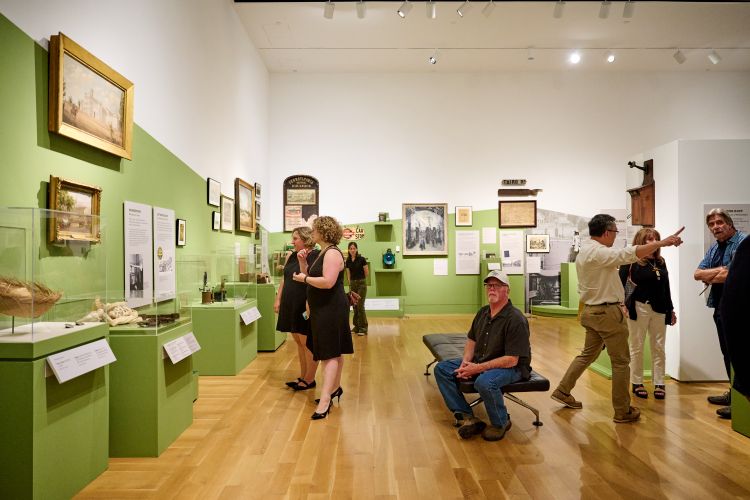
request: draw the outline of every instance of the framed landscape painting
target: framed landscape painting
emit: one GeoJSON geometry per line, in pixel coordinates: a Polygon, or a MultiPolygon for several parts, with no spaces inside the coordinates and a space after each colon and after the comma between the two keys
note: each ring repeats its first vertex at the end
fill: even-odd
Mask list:
{"type": "Polygon", "coordinates": [[[71,241],[86,241],[98,243],[100,239],[99,219],[101,203],[101,188],[79,183],[50,175],[48,199],[48,208],[56,212],[50,217],[48,230],[50,242],[71,241]]]}
{"type": "Polygon", "coordinates": [[[48,130],[127,159],[132,159],[133,96],[134,84],[69,38],[61,33],[50,37],[49,108],[48,130]]]}
{"type": "Polygon", "coordinates": [[[254,186],[239,178],[235,178],[235,185],[236,219],[236,230],[240,232],[251,233],[255,232],[256,219],[255,214],[256,205],[255,204],[255,195],[254,186]]]}
{"type": "Polygon", "coordinates": [[[402,228],[403,256],[418,255],[448,255],[447,224],[448,207],[446,203],[404,203],[402,207],[402,217],[403,223],[402,228]]]}

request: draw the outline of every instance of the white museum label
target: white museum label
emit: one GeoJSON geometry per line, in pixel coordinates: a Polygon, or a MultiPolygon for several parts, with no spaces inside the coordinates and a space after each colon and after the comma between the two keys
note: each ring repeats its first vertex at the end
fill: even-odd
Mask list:
{"type": "Polygon", "coordinates": [[[399,298],[368,298],[365,303],[365,310],[378,310],[382,311],[387,310],[399,311],[399,298]]]}
{"type": "Polygon", "coordinates": [[[116,361],[116,359],[109,345],[105,339],[99,339],[99,340],[48,356],[47,363],[52,370],[59,383],[63,383],[79,376],[116,361]]]}
{"type": "Polygon", "coordinates": [[[163,344],[163,348],[173,364],[175,364],[196,352],[201,348],[192,332],[172,340],[163,344]]]}
{"type": "Polygon", "coordinates": [[[242,319],[244,324],[247,325],[261,318],[261,314],[256,306],[248,310],[241,313],[240,316],[242,319]]]}

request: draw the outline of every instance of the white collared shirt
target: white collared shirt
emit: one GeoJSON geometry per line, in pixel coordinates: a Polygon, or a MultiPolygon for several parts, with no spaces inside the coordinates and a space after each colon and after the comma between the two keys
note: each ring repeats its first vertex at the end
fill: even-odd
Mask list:
{"type": "Polygon", "coordinates": [[[576,259],[576,269],[578,277],[578,289],[581,301],[589,305],[595,305],[609,303],[622,303],[624,299],[624,289],[618,273],[619,267],[624,264],[629,264],[637,261],[636,246],[629,246],[619,249],[608,247],[594,240],[590,240],[587,244],[583,245],[576,259]]]}

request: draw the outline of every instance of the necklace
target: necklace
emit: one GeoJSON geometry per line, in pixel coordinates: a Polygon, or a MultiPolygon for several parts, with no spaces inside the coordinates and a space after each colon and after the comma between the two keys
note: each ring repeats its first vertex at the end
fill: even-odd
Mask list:
{"type": "Polygon", "coordinates": [[[648,262],[651,267],[655,273],[658,281],[661,277],[660,275],[660,271],[656,265],[655,266],[654,262],[649,260],[648,262]]]}

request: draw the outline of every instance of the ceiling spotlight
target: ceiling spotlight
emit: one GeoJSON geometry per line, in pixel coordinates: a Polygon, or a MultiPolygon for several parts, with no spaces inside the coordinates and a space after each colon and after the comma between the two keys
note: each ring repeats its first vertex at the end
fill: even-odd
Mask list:
{"type": "Polygon", "coordinates": [[[581,60],[581,56],[579,52],[575,51],[569,57],[569,62],[572,64],[578,64],[581,60]]]}
{"type": "Polygon", "coordinates": [[[677,49],[672,56],[678,64],[683,64],[686,60],[686,56],[682,53],[680,49],[677,49]]]}
{"type": "Polygon", "coordinates": [[[408,14],[412,7],[412,6],[409,0],[405,0],[402,4],[397,11],[397,13],[401,18],[405,18],[407,14],[408,14]]]}
{"type": "Polygon", "coordinates": [[[607,53],[606,60],[608,63],[612,63],[615,62],[616,58],[614,52],[610,51],[607,53]]]}
{"type": "Polygon", "coordinates": [[[470,10],[471,6],[470,2],[469,0],[465,0],[459,7],[457,10],[457,14],[461,17],[465,17],[463,16],[470,10]]]}
{"type": "Polygon", "coordinates": [[[428,62],[432,65],[435,65],[437,62],[437,49],[435,49],[434,53],[428,58],[428,62]]]}
{"type": "Polygon", "coordinates": [[[490,0],[490,2],[489,0],[483,9],[482,8],[482,13],[485,17],[489,17],[494,9],[495,5],[494,0],[490,0]]]}
{"type": "Polygon", "coordinates": [[[528,47],[527,50],[527,60],[529,61],[533,61],[535,58],[534,53],[533,55],[532,47],[528,47]]]}
{"type": "Polygon", "coordinates": [[[708,56],[707,56],[710,62],[715,65],[719,63],[722,59],[716,51],[712,49],[708,56]]]}
{"type": "Polygon", "coordinates": [[[434,0],[431,0],[426,3],[426,9],[427,17],[430,19],[436,19],[436,8],[437,8],[436,4],[434,0]]]}
{"type": "Polygon", "coordinates": [[[334,12],[335,8],[335,3],[331,2],[333,1],[328,0],[325,4],[324,9],[324,18],[328,19],[332,19],[333,17],[334,12]]]}
{"type": "Polygon", "coordinates": [[[629,19],[633,17],[635,5],[634,6],[635,2],[631,0],[627,0],[625,3],[623,10],[623,14],[622,17],[626,19],[629,19]]]}
{"type": "Polygon", "coordinates": [[[360,0],[356,2],[356,8],[357,16],[360,20],[361,19],[365,18],[366,14],[366,5],[364,1],[360,0]]]}
{"type": "Polygon", "coordinates": [[[607,19],[608,18],[611,5],[611,1],[607,0],[608,1],[602,1],[601,4],[599,14],[599,18],[603,19],[607,19]]]}
{"type": "Polygon", "coordinates": [[[565,4],[565,1],[561,0],[558,0],[555,4],[553,12],[553,17],[557,19],[559,19],[563,17],[563,12],[565,4]]]}

